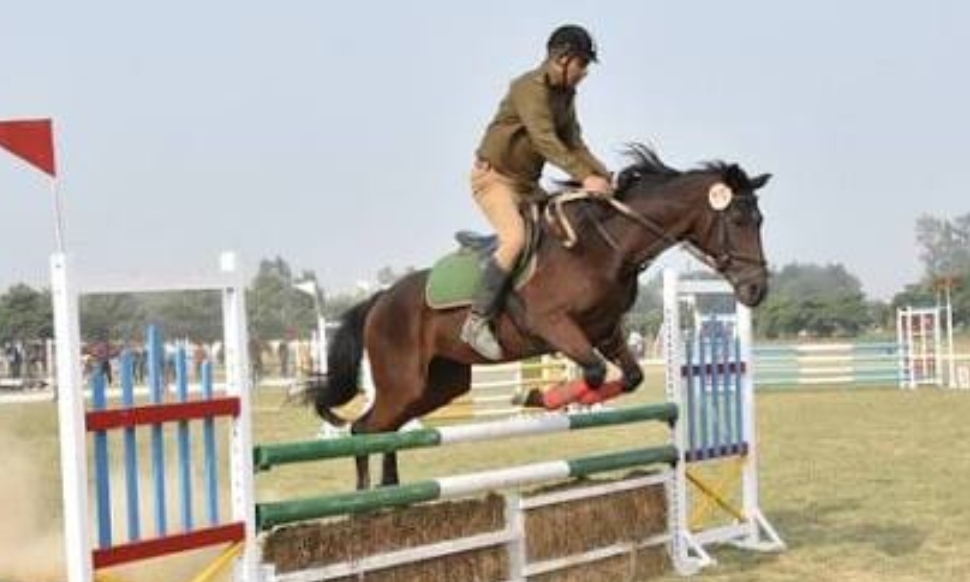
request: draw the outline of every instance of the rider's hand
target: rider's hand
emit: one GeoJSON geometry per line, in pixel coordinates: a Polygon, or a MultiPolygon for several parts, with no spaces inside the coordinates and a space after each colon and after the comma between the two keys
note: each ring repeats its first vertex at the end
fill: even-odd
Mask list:
{"type": "Polygon", "coordinates": [[[595,174],[591,174],[583,180],[582,185],[583,190],[587,191],[592,195],[602,197],[609,197],[613,192],[612,184],[607,178],[595,174]]]}

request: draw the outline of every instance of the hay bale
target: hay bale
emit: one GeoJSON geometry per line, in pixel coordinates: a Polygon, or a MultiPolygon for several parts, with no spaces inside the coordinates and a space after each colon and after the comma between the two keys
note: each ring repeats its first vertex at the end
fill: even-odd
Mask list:
{"type": "Polygon", "coordinates": [[[632,554],[618,556],[574,567],[529,578],[529,582],[597,582],[642,581],[652,577],[657,577],[670,569],[669,558],[665,546],[659,546],[648,548],[644,548],[632,554]]]}
{"type": "MultiPolygon", "coordinates": [[[[370,556],[502,530],[505,526],[505,499],[499,495],[491,494],[483,498],[417,505],[406,508],[278,528],[264,539],[263,560],[274,565],[280,574],[359,560],[370,556]]],[[[621,543],[637,543],[666,532],[667,523],[666,498],[664,485],[657,485],[527,510],[524,520],[527,561],[533,563],[587,552],[621,543]]],[[[436,582],[458,580],[470,582],[504,580],[509,577],[509,564],[505,546],[475,550],[344,578],[337,582],[436,582]]],[[[530,578],[539,582],[582,582],[643,580],[668,570],[670,565],[665,546],[658,546],[530,578]]],[[[557,490],[582,488],[615,481],[583,479],[527,492],[526,496],[539,495],[557,490]]]]}
{"type": "MultiPolygon", "coordinates": [[[[528,562],[542,561],[577,554],[623,542],[638,542],[665,532],[667,525],[667,507],[664,486],[660,484],[653,486],[559,504],[530,509],[525,518],[528,562]]],[[[584,487],[609,481],[581,480],[570,484],[568,488],[584,487]]]]}
{"type": "MultiPolygon", "coordinates": [[[[280,573],[309,569],[361,559],[369,556],[500,530],[504,527],[504,499],[496,494],[486,498],[418,505],[406,508],[279,528],[268,535],[263,543],[263,560],[273,564],[280,573]]],[[[502,549],[487,548],[367,575],[354,580],[410,581],[442,580],[441,572],[461,571],[463,580],[500,579],[507,571],[507,560],[502,549]],[[499,572],[498,576],[490,576],[493,571],[499,572]]]]}
{"type": "Polygon", "coordinates": [[[504,547],[487,548],[377,571],[360,576],[354,576],[338,579],[334,582],[443,582],[447,581],[476,582],[491,582],[508,579],[509,565],[504,547]]]}

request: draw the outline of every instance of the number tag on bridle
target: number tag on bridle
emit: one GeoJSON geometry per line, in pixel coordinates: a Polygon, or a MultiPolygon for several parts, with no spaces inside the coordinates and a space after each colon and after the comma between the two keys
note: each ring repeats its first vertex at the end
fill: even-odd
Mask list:
{"type": "Polygon", "coordinates": [[[729,187],[722,183],[718,182],[711,186],[709,192],[709,202],[711,207],[716,211],[721,211],[727,208],[731,203],[733,196],[733,192],[729,187]]]}

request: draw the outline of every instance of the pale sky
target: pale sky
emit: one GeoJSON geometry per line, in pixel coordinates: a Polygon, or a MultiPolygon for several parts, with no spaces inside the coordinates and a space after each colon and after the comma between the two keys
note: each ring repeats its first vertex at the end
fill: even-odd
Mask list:
{"type": "MultiPolygon", "coordinates": [[[[601,59],[581,88],[578,105],[587,142],[613,169],[623,167],[622,144],[637,141],[653,144],[670,164],[684,168],[712,158],[738,162],[752,173],[771,172],[776,176],[764,193],[766,251],[776,267],[792,262],[843,263],[877,298],[886,298],[920,276],[913,224],[924,213],[947,218],[970,212],[967,176],[970,130],[970,3],[955,1],[633,1],[349,2],[285,1],[60,2],[0,0],[0,119],[54,117],[68,248],[86,270],[169,273],[214,264],[220,250],[235,249],[252,269],[259,259],[281,255],[299,270],[315,270],[328,291],[346,290],[383,267],[425,266],[452,247],[452,231],[486,226],[469,197],[467,175],[474,150],[510,79],[540,62],[546,36],[561,23],[586,25],[599,40],[601,59]]],[[[0,155],[0,291],[15,282],[46,285],[48,256],[54,247],[50,188],[43,176],[9,155],[0,155]]]]}

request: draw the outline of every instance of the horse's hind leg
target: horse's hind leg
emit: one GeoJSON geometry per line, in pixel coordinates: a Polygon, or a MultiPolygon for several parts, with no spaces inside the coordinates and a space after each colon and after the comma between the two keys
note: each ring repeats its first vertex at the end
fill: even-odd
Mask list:
{"type": "MultiPolygon", "coordinates": [[[[374,403],[370,411],[355,423],[355,433],[395,432],[409,421],[418,416],[414,411],[416,403],[420,401],[424,393],[427,374],[426,367],[416,363],[407,363],[407,356],[388,357],[385,351],[383,356],[371,356],[371,369],[374,382],[376,387],[374,403]],[[418,372],[406,373],[407,369],[418,372]]],[[[384,453],[382,468],[381,485],[395,485],[399,482],[398,475],[397,456],[395,452],[384,453]]],[[[369,468],[366,457],[357,457],[358,487],[369,487],[369,468]]],[[[418,358],[417,354],[411,354],[411,358],[418,358]]]]}
{"type": "Polygon", "coordinates": [[[471,386],[471,366],[448,359],[437,357],[430,362],[426,386],[423,399],[415,403],[413,410],[415,416],[422,416],[443,407],[455,398],[468,391],[471,386]]]}
{"type": "MultiPolygon", "coordinates": [[[[426,385],[421,392],[421,397],[412,403],[405,411],[405,420],[402,425],[412,419],[417,418],[438,409],[469,389],[471,380],[471,369],[469,365],[463,364],[440,358],[434,358],[428,367],[428,371],[426,385]]],[[[382,485],[396,485],[399,481],[397,457],[395,452],[384,453],[382,472],[382,485]]]]}
{"type": "MultiPolygon", "coordinates": [[[[413,389],[410,393],[414,397],[408,400],[395,399],[396,405],[388,405],[381,408],[382,416],[371,420],[372,423],[383,422],[389,427],[384,430],[397,430],[409,421],[438,409],[469,389],[471,381],[471,369],[469,365],[441,358],[435,358],[424,368],[428,371],[420,376],[419,389],[413,389]]],[[[397,455],[394,451],[383,455],[381,486],[395,485],[399,483],[397,455]]],[[[399,383],[396,387],[403,391],[405,386],[399,383]]],[[[377,414],[377,403],[373,411],[377,414]]],[[[413,377],[409,381],[418,382],[413,377]]]]}
{"type": "MultiPolygon", "coordinates": [[[[356,486],[357,490],[365,490],[370,488],[369,455],[359,455],[355,457],[355,463],[357,479],[356,486]]],[[[367,421],[371,412],[370,410],[352,423],[351,428],[351,434],[355,435],[367,433],[367,421]]]]}
{"type": "MultiPolygon", "coordinates": [[[[407,420],[388,425],[381,425],[389,428],[374,428],[374,422],[371,418],[373,409],[359,419],[352,425],[352,434],[359,435],[384,432],[393,432],[399,429],[407,420]]],[[[388,452],[383,455],[381,485],[385,486],[399,484],[396,452],[388,452]]],[[[369,489],[371,485],[369,455],[357,455],[355,461],[357,480],[357,490],[363,490],[369,489]]],[[[373,406],[378,407],[379,397],[373,406]]]]}
{"type": "Polygon", "coordinates": [[[393,486],[399,484],[399,479],[397,459],[397,455],[394,451],[383,454],[382,471],[382,477],[381,486],[393,486]]]}
{"type": "MultiPolygon", "coordinates": [[[[383,454],[381,486],[395,485],[399,482],[398,478],[397,459],[395,451],[383,454]]],[[[365,490],[370,488],[370,455],[357,455],[355,459],[357,478],[357,490],[365,490]]],[[[352,426],[352,433],[356,435],[383,432],[392,432],[401,427],[375,430],[371,428],[371,410],[359,418],[352,426]]]]}

